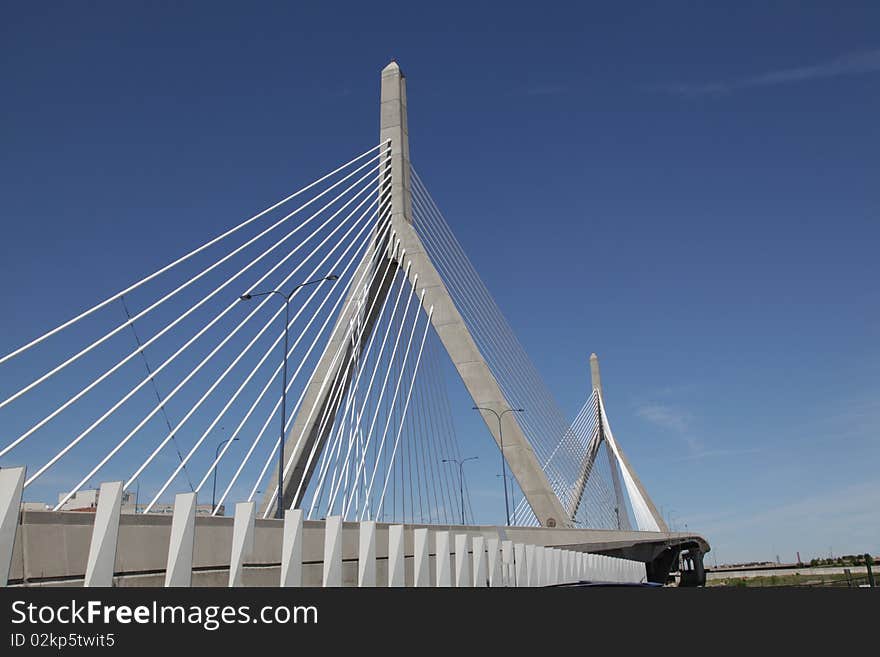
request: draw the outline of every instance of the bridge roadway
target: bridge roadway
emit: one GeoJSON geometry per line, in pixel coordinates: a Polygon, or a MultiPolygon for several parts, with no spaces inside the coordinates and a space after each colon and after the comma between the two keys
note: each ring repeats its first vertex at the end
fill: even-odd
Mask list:
{"type": "MultiPolygon", "coordinates": [[[[406,586],[412,586],[413,529],[420,527],[473,536],[497,537],[514,542],[564,548],[631,559],[645,562],[650,581],[665,582],[670,568],[678,565],[679,551],[690,557],[694,567],[681,585],[696,585],[705,583],[701,557],[710,550],[707,541],[700,535],[674,532],[644,532],[588,529],[442,525],[405,525],[406,586]]],[[[82,586],[94,518],[93,513],[73,512],[24,511],[16,534],[9,584],[32,586],[82,586]]],[[[123,514],[120,519],[115,568],[115,586],[163,586],[172,516],[123,514]]],[[[192,586],[226,586],[231,550],[233,517],[196,517],[192,586]]],[[[253,552],[245,561],[244,586],[278,586],[283,524],[275,519],[256,519],[253,552]]],[[[323,521],[304,521],[303,536],[303,586],[321,586],[323,550],[323,521]]],[[[358,523],[345,522],[342,537],[343,585],[356,586],[358,550],[358,523]]],[[[378,523],[376,538],[377,582],[387,582],[388,524],[378,523]]],[[[429,569],[434,572],[433,553],[429,569]]]]}

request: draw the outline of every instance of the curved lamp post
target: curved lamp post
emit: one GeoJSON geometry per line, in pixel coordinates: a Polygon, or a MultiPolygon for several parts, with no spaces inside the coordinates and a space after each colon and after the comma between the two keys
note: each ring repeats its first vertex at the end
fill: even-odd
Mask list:
{"type": "Polygon", "coordinates": [[[502,469],[506,517],[506,524],[510,527],[510,510],[508,496],[506,471],[507,467],[503,452],[503,447],[502,418],[504,414],[512,412],[525,412],[522,408],[511,409],[509,408],[501,412],[500,414],[493,409],[484,407],[474,406],[473,410],[490,412],[495,415],[498,421],[500,450],[502,462],[502,469]]]}
{"type": "Polygon", "coordinates": [[[290,300],[295,292],[301,288],[326,281],[334,281],[338,279],[337,275],[331,274],[322,278],[309,281],[297,285],[287,294],[277,290],[272,290],[254,293],[247,293],[240,296],[241,301],[247,301],[257,297],[272,295],[279,295],[284,301],[285,312],[284,335],[283,370],[280,441],[279,450],[278,484],[276,518],[283,519],[283,481],[286,411],[287,367],[289,308],[290,300]]]}
{"type": "Polygon", "coordinates": [[[461,524],[465,525],[465,507],[463,493],[463,464],[472,460],[476,460],[480,457],[473,456],[475,457],[469,457],[462,460],[456,459],[442,459],[442,463],[454,463],[459,466],[460,482],[461,513],[461,524]]]}

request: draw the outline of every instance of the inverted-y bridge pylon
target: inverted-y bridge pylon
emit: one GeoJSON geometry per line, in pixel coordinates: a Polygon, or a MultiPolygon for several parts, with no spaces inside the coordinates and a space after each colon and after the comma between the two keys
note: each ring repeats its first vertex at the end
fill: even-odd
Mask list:
{"type": "MultiPolygon", "coordinates": [[[[411,181],[406,104],[406,81],[397,63],[392,61],[381,73],[380,142],[383,148],[380,190],[382,201],[388,204],[392,238],[377,238],[360,263],[357,271],[369,275],[389,267],[403,270],[411,285],[422,290],[421,303],[426,312],[432,307],[431,323],[476,406],[502,411],[508,407],[505,396],[465,323],[440,274],[413,227],[411,181]]],[[[347,351],[363,349],[375,324],[375,309],[382,306],[389,292],[388,277],[378,276],[378,282],[363,290],[352,287],[343,307],[350,310],[339,315],[320,362],[308,383],[304,400],[292,425],[285,446],[285,466],[282,503],[285,508],[297,507],[301,503],[314,472],[318,456],[325,447],[345,388],[351,384],[351,369],[344,366],[348,359],[335,357],[339,347],[348,341],[347,351]],[[351,338],[353,325],[358,328],[356,340],[351,338]]],[[[551,527],[571,525],[571,517],[558,498],[516,417],[507,413],[503,419],[503,455],[540,525],[551,527]]],[[[268,516],[277,499],[277,486],[265,493],[262,504],[263,516],[268,516]]],[[[502,439],[497,423],[484,416],[488,429],[500,448],[502,439]]]]}

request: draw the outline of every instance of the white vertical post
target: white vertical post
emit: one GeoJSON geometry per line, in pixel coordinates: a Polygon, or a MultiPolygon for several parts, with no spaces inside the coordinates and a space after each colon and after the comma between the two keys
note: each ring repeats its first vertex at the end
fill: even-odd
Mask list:
{"type": "Polygon", "coordinates": [[[451,587],[451,582],[449,540],[449,531],[438,531],[435,535],[435,550],[436,584],[437,587],[451,587]]]}
{"type": "Polygon", "coordinates": [[[25,473],[25,467],[0,468],[0,587],[6,587],[8,580],[18,523],[25,473]]]}
{"type": "Polygon", "coordinates": [[[288,509],[285,513],[283,530],[282,553],[280,587],[302,587],[303,520],[303,513],[301,509],[288,509]]]}
{"type": "Polygon", "coordinates": [[[323,568],[323,587],[342,587],[342,516],[328,516],[325,520],[323,568]]]}
{"type": "Polygon", "coordinates": [[[485,539],[482,535],[473,538],[472,546],[473,550],[473,587],[486,587],[488,583],[487,562],[485,547],[485,539]]]}
{"type": "Polygon", "coordinates": [[[166,567],[165,587],[190,587],[192,582],[192,568],[194,541],[194,530],[196,499],[196,492],[176,494],[175,499],[166,567]]]}
{"type": "Polygon", "coordinates": [[[457,534],[455,538],[455,585],[458,587],[468,587],[472,586],[472,580],[470,572],[469,553],[468,545],[470,537],[466,534],[457,534]]]}
{"type": "Polygon", "coordinates": [[[554,584],[560,584],[564,582],[563,573],[563,551],[558,548],[553,548],[553,572],[554,584]]]}
{"type": "Polygon", "coordinates": [[[429,559],[429,530],[426,528],[419,528],[414,530],[414,572],[413,583],[414,587],[428,587],[430,584],[429,559]]]}
{"type": "Polygon", "coordinates": [[[388,531],[389,542],[388,553],[388,587],[403,587],[405,584],[405,566],[404,543],[404,525],[399,524],[389,526],[388,531]]]}
{"type": "Polygon", "coordinates": [[[512,540],[505,540],[501,542],[502,562],[502,585],[508,587],[517,586],[516,579],[516,575],[514,565],[515,552],[512,540]]]}
{"type": "Polygon", "coordinates": [[[542,562],[540,558],[541,550],[534,545],[528,544],[526,547],[526,564],[528,575],[528,582],[527,586],[532,587],[540,586],[540,578],[542,571],[542,562]]]}
{"type": "Polygon", "coordinates": [[[376,521],[363,521],[359,523],[359,546],[358,569],[358,587],[376,587],[376,521]]]}
{"type": "Polygon", "coordinates": [[[119,481],[101,484],[89,552],[85,576],[84,587],[108,587],[112,586],[116,554],[121,505],[123,482],[119,481]]]}
{"type": "Polygon", "coordinates": [[[228,587],[241,587],[243,583],[243,568],[244,560],[252,554],[254,542],[255,502],[240,502],[235,505],[233,528],[232,549],[231,554],[228,587]]]}
{"type": "Polygon", "coordinates": [[[528,557],[528,553],[527,546],[521,543],[516,543],[514,546],[514,555],[515,559],[514,568],[514,579],[513,586],[520,587],[526,587],[531,585],[529,576],[528,557]]]}
{"type": "Polygon", "coordinates": [[[543,586],[549,586],[553,584],[552,578],[553,574],[553,553],[552,548],[544,547],[543,550],[543,586]]]}
{"type": "Polygon", "coordinates": [[[500,587],[504,585],[502,574],[502,558],[499,549],[500,540],[497,538],[488,538],[486,542],[487,544],[487,568],[489,584],[490,587],[500,587]]]}

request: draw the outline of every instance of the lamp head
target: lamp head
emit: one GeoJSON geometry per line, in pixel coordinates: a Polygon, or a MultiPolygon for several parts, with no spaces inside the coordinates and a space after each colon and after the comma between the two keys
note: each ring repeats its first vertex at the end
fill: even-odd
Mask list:
{"type": "Polygon", "coordinates": [[[339,276],[335,274],[331,274],[326,277],[325,280],[332,281],[338,280],[339,276]]]}
{"type": "Polygon", "coordinates": [[[240,296],[240,300],[245,301],[250,300],[252,297],[252,295],[248,293],[247,293],[240,296]]]}

